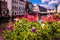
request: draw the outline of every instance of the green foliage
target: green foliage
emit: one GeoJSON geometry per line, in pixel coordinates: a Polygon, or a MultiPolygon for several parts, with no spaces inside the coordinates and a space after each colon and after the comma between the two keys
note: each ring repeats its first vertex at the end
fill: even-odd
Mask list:
{"type": "Polygon", "coordinates": [[[40,25],[44,23],[39,24],[41,23],[37,22],[31,22],[26,19],[22,19],[18,21],[18,20],[15,21],[14,28],[11,30],[6,29],[5,32],[4,34],[3,32],[3,36],[4,36],[6,40],[52,40],[56,39],[60,40],[60,22],[56,22],[54,21],[50,23],[51,22],[45,23],[44,22],[45,25],[44,26],[40,25]],[[33,32],[32,29],[34,26],[36,28],[36,32],[33,32]]]}

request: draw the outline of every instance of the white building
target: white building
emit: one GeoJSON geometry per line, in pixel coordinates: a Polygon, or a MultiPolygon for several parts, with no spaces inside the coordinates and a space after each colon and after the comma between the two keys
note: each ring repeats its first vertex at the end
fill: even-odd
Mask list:
{"type": "Polygon", "coordinates": [[[60,3],[57,7],[57,13],[60,13],[60,3]]]}
{"type": "Polygon", "coordinates": [[[32,5],[34,6],[33,11],[38,12],[40,12],[39,8],[37,4],[32,5]]]}
{"type": "Polygon", "coordinates": [[[56,9],[47,9],[47,13],[56,13],[56,9]]]}
{"type": "Polygon", "coordinates": [[[10,16],[15,15],[23,15],[22,11],[23,13],[25,9],[25,2],[18,0],[4,0],[7,2],[7,6],[9,10],[9,14],[10,16]]]}

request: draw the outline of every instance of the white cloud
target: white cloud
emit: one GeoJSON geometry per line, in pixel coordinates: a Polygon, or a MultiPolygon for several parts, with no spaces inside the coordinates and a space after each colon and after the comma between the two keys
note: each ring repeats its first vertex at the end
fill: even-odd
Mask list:
{"type": "Polygon", "coordinates": [[[39,5],[48,9],[55,9],[55,7],[53,6],[48,5],[44,4],[39,5]]]}
{"type": "Polygon", "coordinates": [[[48,6],[45,4],[40,4],[40,6],[44,7],[48,6]]]}
{"type": "Polygon", "coordinates": [[[48,3],[49,5],[56,4],[60,4],[60,0],[42,0],[42,3],[48,3]]]}
{"type": "Polygon", "coordinates": [[[53,6],[57,6],[55,5],[60,4],[60,0],[41,0],[42,2],[43,3],[39,5],[42,6],[48,9],[54,9],[55,7],[53,6]]]}
{"type": "Polygon", "coordinates": [[[58,4],[58,1],[51,1],[47,4],[51,5],[54,4],[58,4]]]}
{"type": "Polygon", "coordinates": [[[39,6],[42,6],[48,9],[54,9],[56,7],[53,7],[59,4],[60,4],[60,0],[42,0],[42,4],[39,6]],[[46,3],[47,3],[47,4],[46,5],[46,3]]]}
{"type": "Polygon", "coordinates": [[[42,0],[42,3],[49,2],[51,0],[42,0]]]}
{"type": "Polygon", "coordinates": [[[47,9],[55,9],[55,7],[53,6],[47,6],[47,9]]]}

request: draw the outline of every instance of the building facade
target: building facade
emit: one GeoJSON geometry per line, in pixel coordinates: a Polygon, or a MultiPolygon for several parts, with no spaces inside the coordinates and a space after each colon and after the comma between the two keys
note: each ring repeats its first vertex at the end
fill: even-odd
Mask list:
{"type": "Polygon", "coordinates": [[[56,13],[56,9],[47,9],[47,13],[56,13]]]}
{"type": "Polygon", "coordinates": [[[7,2],[6,2],[2,0],[0,0],[0,4],[1,2],[0,7],[0,18],[3,17],[7,16],[8,14],[7,2]]]}
{"type": "Polygon", "coordinates": [[[47,9],[41,6],[39,6],[40,13],[41,12],[47,12],[47,9]]]}
{"type": "Polygon", "coordinates": [[[33,5],[31,2],[25,1],[25,11],[28,12],[32,11],[33,5]]]}
{"type": "Polygon", "coordinates": [[[30,1],[29,3],[29,8],[32,12],[33,10],[33,5],[30,1]]]}
{"type": "Polygon", "coordinates": [[[34,4],[33,11],[36,12],[40,12],[39,8],[37,4],[34,4]]]}
{"type": "Polygon", "coordinates": [[[35,4],[34,5],[34,10],[33,8],[34,11],[43,12],[47,12],[47,9],[39,5],[35,4]]]}
{"type": "Polygon", "coordinates": [[[6,5],[9,10],[9,14],[12,18],[12,16],[23,15],[25,14],[25,2],[28,1],[29,2],[29,3],[29,7],[32,11],[32,5],[34,4],[30,3],[29,0],[2,0],[3,1],[7,2],[7,5],[6,5]]]}
{"type": "Polygon", "coordinates": [[[4,0],[0,0],[0,23],[4,23],[9,21],[9,11],[7,6],[7,2],[4,0]]]}
{"type": "Polygon", "coordinates": [[[21,0],[4,0],[7,2],[7,6],[9,10],[9,15],[11,16],[22,15],[23,15],[25,11],[24,12],[25,8],[25,2],[21,0]]]}
{"type": "Polygon", "coordinates": [[[57,7],[57,13],[60,13],[60,3],[57,7]]]}

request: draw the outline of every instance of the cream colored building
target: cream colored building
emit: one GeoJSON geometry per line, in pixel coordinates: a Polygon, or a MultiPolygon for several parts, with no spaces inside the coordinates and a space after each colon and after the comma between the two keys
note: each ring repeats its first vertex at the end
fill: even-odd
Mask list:
{"type": "Polygon", "coordinates": [[[57,13],[60,13],[60,3],[57,7],[57,13]]]}
{"type": "Polygon", "coordinates": [[[56,13],[56,9],[49,9],[48,8],[47,13],[56,13]]]}
{"type": "Polygon", "coordinates": [[[7,2],[7,6],[9,10],[9,14],[10,16],[14,15],[12,16],[19,15],[23,15],[22,11],[23,13],[25,9],[25,2],[18,0],[4,0],[7,2]]]}
{"type": "Polygon", "coordinates": [[[39,8],[37,4],[34,4],[33,11],[38,12],[40,12],[39,8]]]}

